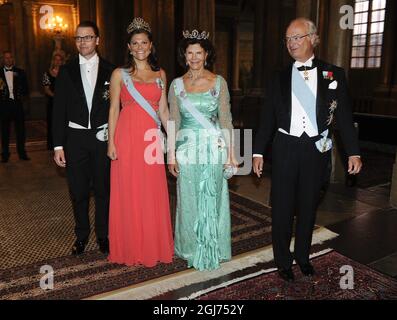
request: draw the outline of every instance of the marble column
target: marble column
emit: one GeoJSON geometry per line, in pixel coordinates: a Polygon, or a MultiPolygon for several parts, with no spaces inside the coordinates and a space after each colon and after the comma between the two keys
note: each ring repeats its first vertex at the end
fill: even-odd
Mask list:
{"type": "Polygon", "coordinates": [[[340,8],[345,5],[349,5],[354,6],[354,0],[331,0],[328,15],[328,25],[326,29],[327,36],[325,44],[323,58],[328,62],[336,65],[345,69],[345,71],[348,71],[350,67],[350,62],[352,39],[353,32],[349,29],[344,30],[340,28],[340,19],[342,18],[342,14],[340,14],[340,8]]]}
{"type": "Polygon", "coordinates": [[[381,81],[379,85],[376,90],[375,94],[380,97],[389,97],[393,86],[393,80],[396,80],[395,84],[397,87],[397,60],[396,56],[397,44],[397,39],[395,31],[397,27],[397,1],[387,1],[385,21],[384,39],[383,46],[382,62],[381,73],[381,81]],[[396,79],[393,79],[394,76],[396,79]]]}
{"type": "MultiPolygon", "coordinates": [[[[391,83],[392,83],[391,97],[395,102],[397,99],[397,54],[396,56],[397,48],[397,33],[393,32],[394,36],[393,44],[393,48],[388,50],[388,54],[393,60],[392,66],[393,74],[391,83]]],[[[390,33],[396,30],[397,28],[397,1],[387,1],[387,11],[389,11],[389,17],[390,25],[386,24],[387,31],[390,33]]],[[[394,108],[397,108],[396,103],[394,103],[394,108]]]]}
{"type": "Polygon", "coordinates": [[[255,12],[254,35],[254,41],[253,76],[253,87],[251,91],[251,95],[263,95],[264,81],[263,72],[263,68],[264,62],[266,58],[265,53],[265,25],[264,18],[266,15],[266,1],[255,1],[255,12]]]}
{"type": "Polygon", "coordinates": [[[38,64],[38,51],[37,53],[38,48],[37,21],[38,5],[31,1],[24,1],[23,5],[24,5],[26,21],[27,45],[27,56],[29,68],[30,69],[27,76],[28,78],[30,90],[30,97],[41,97],[42,95],[40,92],[40,86],[38,64]]]}
{"type": "Polygon", "coordinates": [[[233,60],[232,65],[233,63],[233,75],[232,88],[233,92],[237,93],[241,92],[241,89],[239,85],[240,67],[240,39],[239,22],[238,18],[236,18],[233,24],[233,60]]]}
{"type": "Polygon", "coordinates": [[[24,6],[22,0],[13,0],[9,1],[13,7],[14,20],[15,40],[15,59],[18,65],[22,67],[23,69],[27,70],[28,66],[26,46],[27,40],[26,33],[22,32],[16,32],[19,30],[23,30],[24,16],[24,6]]]}
{"type": "Polygon", "coordinates": [[[396,160],[393,168],[392,185],[391,190],[390,203],[393,207],[397,208],[397,151],[396,154],[396,160]]]}

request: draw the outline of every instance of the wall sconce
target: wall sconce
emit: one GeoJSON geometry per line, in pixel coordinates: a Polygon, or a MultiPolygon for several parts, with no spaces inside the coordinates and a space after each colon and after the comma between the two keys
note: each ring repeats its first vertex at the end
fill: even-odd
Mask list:
{"type": "Polygon", "coordinates": [[[7,0],[0,0],[0,6],[7,3],[7,0]]]}

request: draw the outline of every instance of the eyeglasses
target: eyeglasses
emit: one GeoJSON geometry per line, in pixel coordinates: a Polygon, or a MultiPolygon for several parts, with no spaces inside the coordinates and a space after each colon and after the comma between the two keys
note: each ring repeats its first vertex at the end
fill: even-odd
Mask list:
{"type": "Polygon", "coordinates": [[[288,44],[290,42],[301,42],[303,38],[307,37],[308,36],[312,35],[312,33],[308,33],[308,34],[301,36],[297,36],[287,37],[283,40],[285,44],[288,44]]]}
{"type": "Polygon", "coordinates": [[[84,42],[90,42],[97,37],[92,35],[86,35],[88,36],[80,37],[78,36],[74,37],[74,38],[77,43],[84,42]]]}

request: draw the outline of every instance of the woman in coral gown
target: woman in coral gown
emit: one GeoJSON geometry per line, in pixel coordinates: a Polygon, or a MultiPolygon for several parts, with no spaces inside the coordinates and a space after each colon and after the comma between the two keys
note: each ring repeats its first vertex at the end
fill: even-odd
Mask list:
{"type": "Polygon", "coordinates": [[[112,76],[110,87],[111,105],[109,116],[109,137],[108,156],[112,159],[111,174],[111,187],[109,223],[109,232],[110,250],[109,261],[130,266],[142,264],[148,267],[154,267],[158,262],[171,263],[173,258],[173,242],[169,202],[164,160],[159,137],[157,131],[159,125],[165,125],[169,117],[165,87],[166,80],[164,71],[158,67],[152,43],[152,37],[149,24],[139,18],[135,18],[128,29],[129,68],[120,68],[115,70],[112,76]],[[133,87],[146,100],[155,115],[151,115],[142,107],[143,103],[134,96],[133,87]],[[149,134],[150,140],[145,137],[151,131],[154,135],[149,134]]]}

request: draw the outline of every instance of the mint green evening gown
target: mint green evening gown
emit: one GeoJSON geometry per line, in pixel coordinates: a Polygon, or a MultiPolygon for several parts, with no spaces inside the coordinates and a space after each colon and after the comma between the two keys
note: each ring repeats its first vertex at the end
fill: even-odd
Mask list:
{"type": "MultiPolygon", "coordinates": [[[[191,139],[176,142],[176,159],[178,163],[180,172],[177,182],[177,203],[175,233],[175,254],[188,262],[188,267],[193,267],[198,270],[213,270],[220,267],[220,263],[231,259],[231,221],[228,185],[227,181],[223,176],[223,165],[227,159],[227,148],[218,146],[218,137],[205,130],[184,107],[176,87],[174,80],[170,87],[169,100],[171,112],[171,120],[175,121],[177,130],[190,130],[188,135],[191,139]]],[[[233,130],[230,109],[230,98],[226,82],[221,76],[217,76],[216,84],[214,88],[204,93],[185,93],[191,102],[202,114],[222,129],[233,130]]]]}

